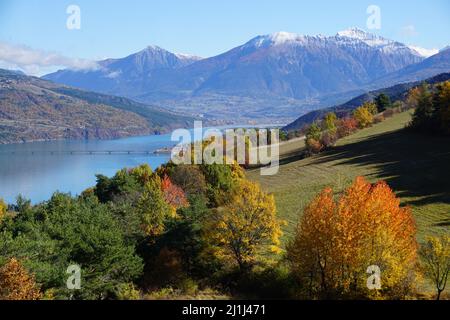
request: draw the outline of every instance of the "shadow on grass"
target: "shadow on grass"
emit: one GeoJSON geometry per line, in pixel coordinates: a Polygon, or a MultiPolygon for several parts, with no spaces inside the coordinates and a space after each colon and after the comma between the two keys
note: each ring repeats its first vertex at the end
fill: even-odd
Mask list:
{"type": "MultiPolygon", "coordinates": [[[[375,135],[357,142],[341,146],[337,146],[318,157],[315,163],[321,163],[336,161],[336,165],[341,164],[346,164],[360,166],[372,166],[376,168],[378,177],[386,181],[393,190],[401,197],[411,197],[418,198],[407,203],[418,206],[437,202],[450,203],[450,138],[417,134],[406,129],[401,130],[375,135]]],[[[442,225],[449,225],[449,220],[445,220],[442,225]]]]}

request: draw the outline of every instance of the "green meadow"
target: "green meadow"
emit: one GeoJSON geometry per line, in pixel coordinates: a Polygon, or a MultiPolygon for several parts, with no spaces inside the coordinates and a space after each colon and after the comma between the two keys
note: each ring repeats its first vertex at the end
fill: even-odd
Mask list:
{"type": "Polygon", "coordinates": [[[302,154],[304,142],[300,139],[280,145],[280,168],[278,174],[271,176],[261,176],[258,169],[249,170],[247,174],[249,178],[260,183],[265,190],[274,194],[279,216],[288,222],[284,229],[284,242],[291,237],[305,206],[325,187],[331,187],[337,196],[358,176],[363,176],[372,182],[385,180],[401,199],[402,205],[411,207],[417,223],[417,237],[419,242],[423,241],[427,235],[436,235],[449,232],[450,214],[450,138],[424,135],[411,132],[404,128],[411,119],[411,112],[403,112],[340,140],[331,150],[318,155],[303,159],[302,154]]]}

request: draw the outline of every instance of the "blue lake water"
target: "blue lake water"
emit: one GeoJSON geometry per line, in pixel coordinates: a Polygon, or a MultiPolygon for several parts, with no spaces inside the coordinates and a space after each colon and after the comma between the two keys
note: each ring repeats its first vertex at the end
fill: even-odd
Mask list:
{"type": "Polygon", "coordinates": [[[49,199],[55,191],[69,192],[73,195],[79,194],[87,188],[95,185],[96,179],[95,174],[113,175],[120,169],[126,167],[132,167],[145,163],[149,164],[153,169],[168,161],[170,154],[152,154],[155,150],[165,147],[171,147],[177,143],[170,140],[170,135],[155,135],[153,136],[135,137],[115,140],[87,141],[54,141],[4,145],[0,145],[0,197],[9,203],[14,203],[16,198],[20,194],[29,199],[34,203],[49,199]],[[104,152],[100,154],[89,154],[89,151],[104,152]],[[128,150],[134,153],[127,154],[128,150]],[[119,154],[114,152],[124,152],[119,154]]]}
{"type": "MultiPolygon", "coordinates": [[[[48,200],[55,191],[70,193],[76,196],[86,189],[95,185],[96,181],[95,174],[101,174],[112,177],[119,169],[134,167],[147,162],[153,170],[170,159],[170,154],[153,154],[155,150],[176,145],[178,141],[171,141],[171,134],[161,135],[143,136],[112,140],[65,141],[51,141],[4,145],[0,145],[0,197],[8,203],[15,203],[16,199],[19,194],[35,203],[48,200]]],[[[243,126],[221,126],[215,128],[220,130],[228,128],[247,128],[252,126],[245,125],[243,126]]],[[[259,127],[275,127],[269,124],[259,127]]]]}

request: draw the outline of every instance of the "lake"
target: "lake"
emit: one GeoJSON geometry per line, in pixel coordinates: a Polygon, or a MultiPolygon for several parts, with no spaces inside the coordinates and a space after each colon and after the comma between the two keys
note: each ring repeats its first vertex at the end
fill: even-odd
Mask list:
{"type": "MultiPolygon", "coordinates": [[[[34,142],[19,144],[0,145],[0,197],[9,203],[15,203],[16,197],[20,194],[34,203],[48,200],[55,191],[70,193],[75,196],[88,188],[94,186],[96,182],[95,174],[101,174],[112,177],[118,170],[127,167],[134,167],[147,162],[153,170],[170,159],[170,154],[153,154],[155,150],[175,146],[178,142],[171,141],[171,134],[162,135],[142,136],[112,140],[56,141],[34,142]]],[[[220,126],[215,128],[221,130],[229,128],[249,128],[254,126],[245,125],[239,126],[220,126]]],[[[257,127],[276,127],[276,125],[266,124],[257,127]]]]}
{"type": "Polygon", "coordinates": [[[16,197],[20,194],[29,199],[34,203],[49,199],[55,191],[69,192],[73,195],[79,194],[87,188],[95,185],[96,179],[95,174],[103,174],[107,176],[112,176],[120,169],[126,167],[134,167],[140,164],[147,163],[154,169],[170,159],[170,154],[153,154],[153,151],[161,148],[174,146],[177,142],[172,142],[169,135],[154,135],[113,140],[72,141],[56,141],[36,142],[20,144],[0,145],[0,197],[9,203],[15,203],[16,197]],[[98,153],[90,154],[90,150],[98,153]]]}

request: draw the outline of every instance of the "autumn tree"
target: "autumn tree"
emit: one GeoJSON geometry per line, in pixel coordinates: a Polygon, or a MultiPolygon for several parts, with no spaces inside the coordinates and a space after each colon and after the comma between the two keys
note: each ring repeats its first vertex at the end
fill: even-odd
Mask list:
{"type": "Polygon", "coordinates": [[[162,179],[161,184],[161,186],[164,196],[166,202],[170,205],[176,210],[176,209],[188,206],[189,204],[186,198],[184,191],[178,186],[172,183],[169,177],[167,175],[162,179]]]}
{"type": "Polygon", "coordinates": [[[437,293],[436,299],[439,300],[442,293],[445,289],[450,269],[450,236],[446,235],[439,238],[437,237],[428,237],[426,243],[421,248],[420,252],[423,259],[423,267],[425,275],[434,283],[437,293]]]}
{"type": "Polygon", "coordinates": [[[361,106],[367,108],[370,113],[375,116],[376,115],[379,113],[379,110],[377,106],[374,102],[366,102],[361,106]]]}
{"type": "Polygon", "coordinates": [[[416,100],[417,99],[415,111],[412,120],[411,124],[414,129],[421,131],[428,131],[433,129],[432,121],[434,112],[432,95],[427,84],[423,84],[423,85],[419,87],[419,91],[415,94],[417,94],[416,100]]]}
{"type": "Polygon", "coordinates": [[[408,92],[405,102],[406,106],[410,109],[414,109],[417,107],[419,98],[421,94],[421,87],[415,87],[411,89],[408,92]]]}
{"type": "Polygon", "coordinates": [[[309,152],[312,153],[316,153],[320,152],[323,148],[323,146],[321,142],[322,133],[321,129],[318,124],[315,121],[314,123],[310,125],[306,132],[306,146],[309,152]]]}
{"type": "Polygon", "coordinates": [[[206,238],[216,245],[216,249],[215,254],[220,258],[227,261],[234,261],[242,272],[250,269],[256,261],[259,254],[269,249],[274,252],[279,252],[279,238],[281,234],[280,222],[277,218],[274,198],[260,190],[259,186],[255,183],[246,180],[242,180],[234,194],[230,203],[223,208],[219,208],[211,218],[205,234],[206,238]]]}
{"type": "Polygon", "coordinates": [[[200,194],[205,194],[207,189],[205,177],[204,177],[202,172],[197,165],[189,165],[181,164],[174,167],[171,175],[170,176],[172,182],[182,188],[187,195],[200,194]]]}
{"type": "Polygon", "coordinates": [[[356,120],[352,117],[347,117],[340,120],[338,126],[338,134],[340,137],[344,137],[349,135],[356,131],[358,128],[358,124],[356,120]]]}
{"type": "Polygon", "coordinates": [[[340,198],[335,200],[332,190],[328,188],[321,192],[305,209],[294,238],[288,245],[288,256],[293,272],[306,283],[311,296],[332,298],[333,297],[347,297],[370,296],[376,293],[367,290],[366,282],[368,275],[366,271],[369,266],[376,265],[381,269],[382,288],[380,292],[390,296],[397,297],[405,295],[411,287],[415,274],[414,269],[416,258],[415,224],[410,209],[400,207],[400,202],[386,183],[380,182],[372,185],[359,176],[340,198]]]}
{"type": "Polygon", "coordinates": [[[320,140],[322,131],[318,124],[315,122],[309,126],[309,127],[306,132],[306,139],[313,139],[317,141],[319,141],[320,140]]]}
{"type": "Polygon", "coordinates": [[[42,296],[38,286],[36,283],[33,275],[29,273],[17,259],[11,258],[0,270],[0,300],[39,300],[42,296]]]}
{"type": "Polygon", "coordinates": [[[3,199],[0,198],[0,223],[1,223],[6,214],[7,209],[7,205],[6,204],[3,200],[3,199]]]}
{"type": "Polygon", "coordinates": [[[147,182],[144,187],[144,190],[138,202],[138,211],[142,220],[142,227],[146,235],[153,237],[160,235],[164,230],[166,219],[174,215],[173,211],[170,206],[166,201],[161,185],[161,181],[158,176],[155,176],[147,182]]]}
{"type": "Polygon", "coordinates": [[[373,123],[373,115],[369,109],[370,108],[364,107],[366,106],[361,106],[356,109],[353,114],[354,117],[357,122],[359,127],[361,128],[365,128],[369,126],[373,123]]]}
{"type": "Polygon", "coordinates": [[[434,111],[433,117],[436,124],[436,129],[441,132],[445,134],[450,134],[450,81],[447,81],[437,86],[436,92],[433,97],[434,111]]]}
{"type": "Polygon", "coordinates": [[[323,121],[324,129],[325,130],[331,134],[336,134],[337,129],[336,125],[337,121],[337,117],[335,113],[334,112],[330,112],[326,114],[323,121]]]}

